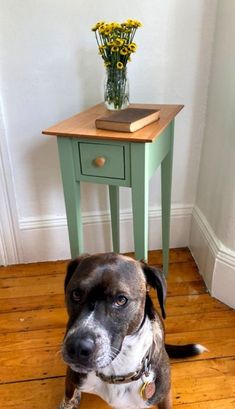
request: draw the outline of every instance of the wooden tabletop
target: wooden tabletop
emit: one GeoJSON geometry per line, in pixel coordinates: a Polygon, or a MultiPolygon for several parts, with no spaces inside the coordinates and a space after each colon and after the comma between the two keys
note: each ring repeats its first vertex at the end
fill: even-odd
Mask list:
{"type": "Polygon", "coordinates": [[[153,142],[167,126],[183,107],[183,105],[173,105],[151,104],[131,104],[130,107],[137,108],[141,108],[160,109],[160,119],[157,121],[135,132],[131,133],[104,130],[95,128],[95,120],[100,116],[102,116],[108,112],[103,103],[101,103],[81,113],[75,115],[43,131],[42,133],[48,135],[53,135],[66,137],[82,137],[86,138],[112,140],[130,142],[153,142]]]}

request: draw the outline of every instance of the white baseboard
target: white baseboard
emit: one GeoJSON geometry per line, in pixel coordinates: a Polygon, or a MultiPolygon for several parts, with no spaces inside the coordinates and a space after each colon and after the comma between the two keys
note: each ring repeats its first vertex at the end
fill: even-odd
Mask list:
{"type": "MultiPolygon", "coordinates": [[[[25,218],[20,220],[21,241],[23,248],[23,256],[24,262],[31,262],[62,259],[69,259],[70,255],[66,216],[46,216],[38,218],[25,218]]],[[[83,215],[84,245],[86,252],[101,252],[112,251],[112,246],[110,220],[110,216],[108,212],[99,213],[95,212],[83,215]]],[[[188,246],[190,233],[192,209],[191,205],[176,205],[172,207],[171,216],[171,237],[170,246],[174,248],[188,246]]],[[[121,211],[120,218],[121,252],[126,252],[133,251],[132,214],[131,210],[121,211]]],[[[149,214],[149,249],[157,249],[161,248],[161,208],[151,208],[149,214]]]]}
{"type": "Polygon", "coordinates": [[[190,240],[190,249],[197,264],[200,272],[203,277],[211,295],[228,305],[235,308],[235,252],[224,246],[222,242],[217,237],[203,214],[198,207],[194,207],[192,214],[192,222],[190,240]]]}
{"type": "MultiPolygon", "coordinates": [[[[171,234],[170,247],[173,248],[189,246],[191,251],[208,288],[212,295],[228,305],[235,308],[235,252],[227,248],[216,236],[208,222],[198,207],[190,205],[173,205],[171,211],[171,234]]],[[[26,218],[20,219],[20,231],[23,254],[21,262],[27,263],[32,262],[69,259],[70,255],[66,216],[49,216],[51,217],[26,218]]],[[[83,213],[84,247],[84,251],[92,253],[112,251],[110,216],[108,212],[83,213]]],[[[121,211],[120,218],[121,252],[128,252],[134,249],[133,241],[132,210],[121,211]]],[[[161,208],[151,208],[149,214],[149,250],[162,248],[161,237],[161,208]]]]}

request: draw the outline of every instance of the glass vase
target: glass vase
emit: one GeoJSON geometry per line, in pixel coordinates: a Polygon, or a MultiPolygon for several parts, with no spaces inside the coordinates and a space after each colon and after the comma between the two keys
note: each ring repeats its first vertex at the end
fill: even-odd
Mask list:
{"type": "Polygon", "coordinates": [[[127,108],[129,104],[129,83],[127,73],[127,69],[125,68],[121,69],[109,67],[106,70],[105,84],[104,91],[104,99],[105,105],[108,110],[114,110],[112,111],[121,110],[127,108]]]}

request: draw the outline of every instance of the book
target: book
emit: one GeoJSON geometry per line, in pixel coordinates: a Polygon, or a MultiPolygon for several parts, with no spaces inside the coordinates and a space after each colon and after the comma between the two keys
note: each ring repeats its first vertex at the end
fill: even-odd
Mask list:
{"type": "Polygon", "coordinates": [[[160,115],[160,110],[156,109],[142,108],[125,108],[127,109],[116,112],[112,112],[96,119],[95,123],[97,128],[102,129],[115,131],[126,132],[134,132],[155,121],[159,119],[160,115]]]}

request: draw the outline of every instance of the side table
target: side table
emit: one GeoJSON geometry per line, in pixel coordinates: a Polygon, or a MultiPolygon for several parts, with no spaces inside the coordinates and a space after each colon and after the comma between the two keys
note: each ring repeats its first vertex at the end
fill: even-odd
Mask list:
{"type": "Polygon", "coordinates": [[[168,273],[171,194],[172,168],[174,128],[174,118],[183,107],[182,105],[130,104],[131,107],[142,108],[153,108],[160,109],[160,119],[153,123],[133,133],[128,133],[95,129],[95,118],[105,114],[106,110],[103,104],[99,104],[87,110],[55,125],[43,131],[43,134],[57,136],[58,145],[68,225],[71,253],[72,257],[75,257],[83,252],[83,239],[80,194],[80,181],[105,184],[109,185],[113,246],[114,252],[119,252],[119,186],[124,186],[132,188],[132,199],[135,258],[147,260],[148,248],[148,219],[149,181],[158,166],[161,165],[162,223],[163,272],[168,273]]]}

